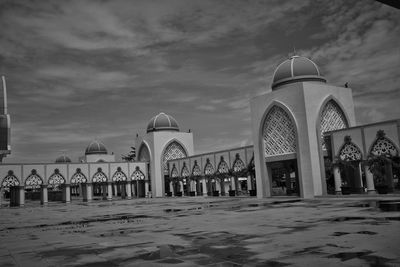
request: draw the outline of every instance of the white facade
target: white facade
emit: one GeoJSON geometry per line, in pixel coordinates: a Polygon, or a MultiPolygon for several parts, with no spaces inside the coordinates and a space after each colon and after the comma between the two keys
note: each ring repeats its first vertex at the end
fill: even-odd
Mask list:
{"type": "Polygon", "coordinates": [[[332,99],[344,113],[349,126],[355,125],[354,107],[351,89],[332,86],[317,82],[298,82],[285,85],[279,89],[252,99],[250,103],[251,108],[252,128],[255,156],[255,162],[257,185],[257,196],[261,198],[271,196],[271,170],[268,170],[268,162],[280,161],[288,159],[296,159],[298,171],[300,192],[301,197],[308,198],[325,194],[326,190],[320,129],[321,115],[326,104],[332,99]],[[266,150],[264,142],[264,125],[267,114],[275,105],[282,108],[289,116],[293,124],[296,137],[294,152],[271,156],[266,155],[266,150]]]}

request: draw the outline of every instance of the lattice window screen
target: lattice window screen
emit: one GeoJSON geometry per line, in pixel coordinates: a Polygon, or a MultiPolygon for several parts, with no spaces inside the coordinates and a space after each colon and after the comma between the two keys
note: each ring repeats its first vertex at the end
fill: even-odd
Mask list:
{"type": "Polygon", "coordinates": [[[193,168],[192,173],[194,176],[200,176],[201,174],[201,170],[199,165],[195,164],[193,168]]]}
{"type": "Polygon", "coordinates": [[[17,177],[15,175],[11,174],[12,175],[7,175],[3,180],[2,184],[1,185],[3,188],[8,189],[12,186],[18,186],[20,184],[17,177]]]}
{"type": "Polygon", "coordinates": [[[93,176],[92,181],[94,183],[96,183],[107,182],[107,178],[105,174],[101,171],[96,172],[93,176]]]}
{"type": "Polygon", "coordinates": [[[339,155],[340,159],[343,160],[354,161],[361,160],[362,156],[360,149],[354,144],[352,143],[347,143],[349,144],[345,144],[341,149],[339,155]]]}
{"type": "Polygon", "coordinates": [[[341,129],[346,128],[348,127],[348,123],[344,114],[342,110],[334,100],[329,100],[326,104],[321,115],[320,124],[320,135],[322,147],[326,151],[326,147],[325,142],[323,136],[325,132],[341,129]]]}
{"type": "Polygon", "coordinates": [[[179,175],[176,167],[174,166],[171,172],[171,177],[174,178],[178,177],[179,175]]]}
{"type": "Polygon", "coordinates": [[[277,106],[273,106],[267,115],[264,125],[263,129],[263,134],[265,149],[265,156],[272,156],[292,153],[296,153],[296,134],[295,127],[290,118],[288,114],[281,108],[277,106]]]}
{"type": "Polygon", "coordinates": [[[229,168],[228,164],[224,161],[221,161],[218,166],[218,172],[221,173],[227,173],[229,172],[229,168]]]}
{"type": "Polygon", "coordinates": [[[245,170],[245,165],[243,161],[239,158],[237,158],[234,163],[233,166],[233,171],[235,172],[239,172],[243,170],[244,168],[245,170]]]}
{"type": "Polygon", "coordinates": [[[206,175],[213,175],[215,172],[213,165],[211,163],[207,163],[204,169],[205,176],[206,175]]]}
{"type": "Polygon", "coordinates": [[[25,182],[25,188],[40,188],[40,187],[43,183],[42,178],[39,176],[35,174],[32,174],[28,176],[25,182]]]}
{"type": "Polygon", "coordinates": [[[163,159],[164,174],[169,174],[169,170],[167,162],[169,160],[182,158],[187,156],[185,151],[183,147],[178,143],[176,142],[172,142],[165,150],[164,152],[163,159]]]}
{"type": "Polygon", "coordinates": [[[126,174],[125,176],[124,172],[120,171],[116,171],[112,178],[113,181],[116,182],[122,181],[126,181],[127,179],[126,174]]]}
{"type": "Polygon", "coordinates": [[[80,172],[76,172],[72,177],[71,180],[71,184],[72,184],[76,185],[74,184],[86,183],[87,181],[86,177],[85,176],[85,175],[80,172]]]}
{"type": "Polygon", "coordinates": [[[132,176],[132,180],[144,180],[145,178],[145,176],[141,170],[137,169],[133,172],[132,176]]]}
{"type": "Polygon", "coordinates": [[[377,139],[372,147],[371,152],[371,154],[379,155],[383,155],[387,154],[392,155],[397,155],[398,153],[398,151],[396,147],[392,142],[392,141],[385,137],[381,138],[379,138],[377,139]]]}
{"type": "Polygon", "coordinates": [[[182,177],[189,177],[190,175],[190,173],[187,167],[185,165],[182,169],[181,174],[182,177]]]}
{"type": "Polygon", "coordinates": [[[65,179],[62,175],[58,173],[55,173],[51,175],[49,179],[48,183],[50,187],[56,187],[62,184],[65,184],[65,179]]]}

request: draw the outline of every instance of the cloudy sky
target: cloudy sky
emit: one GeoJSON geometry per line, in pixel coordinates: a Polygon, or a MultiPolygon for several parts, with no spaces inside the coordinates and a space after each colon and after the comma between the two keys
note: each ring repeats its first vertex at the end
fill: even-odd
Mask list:
{"type": "Polygon", "coordinates": [[[0,0],[0,74],[7,76],[9,111],[12,121],[12,154],[4,162],[51,162],[64,152],[76,161],[93,138],[103,141],[110,152],[114,152],[118,157],[129,150],[137,133],[143,134],[149,119],[161,111],[176,117],[182,131],[193,129],[196,153],[251,144],[249,99],[270,90],[271,79],[275,67],[293,53],[294,46],[298,54],[309,57],[317,63],[330,84],[341,85],[348,81],[353,90],[358,124],[400,118],[400,11],[372,0],[362,1],[334,0],[317,1],[299,0],[293,1],[273,0],[257,1],[233,0],[191,1],[187,0],[131,1],[48,1],[0,0]]]}

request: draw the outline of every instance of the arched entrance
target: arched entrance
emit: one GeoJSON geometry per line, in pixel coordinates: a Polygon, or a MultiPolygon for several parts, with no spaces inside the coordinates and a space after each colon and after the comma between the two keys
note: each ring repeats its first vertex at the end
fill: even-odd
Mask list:
{"type": "Polygon", "coordinates": [[[1,200],[0,203],[3,204],[3,200],[11,204],[10,201],[14,198],[16,197],[12,196],[13,192],[17,192],[15,190],[11,190],[12,187],[17,187],[21,184],[20,183],[17,177],[15,176],[13,171],[11,170],[9,170],[7,175],[2,181],[2,182],[0,186],[1,197],[0,195],[1,200]]]}
{"type": "Polygon", "coordinates": [[[92,179],[93,189],[93,196],[95,197],[99,197],[106,201],[107,197],[107,176],[103,173],[101,168],[98,168],[97,172],[93,175],[92,179]]]}
{"type": "Polygon", "coordinates": [[[62,187],[65,183],[66,181],[64,177],[60,174],[59,169],[55,169],[53,174],[50,177],[48,181],[48,201],[61,201],[63,200],[63,196],[62,187]]]}
{"type": "Polygon", "coordinates": [[[145,176],[138,166],[137,166],[131,177],[132,181],[133,191],[134,196],[138,198],[141,197],[146,197],[146,190],[145,186],[146,186],[145,180],[145,176]]]}
{"type": "MultiPolygon", "coordinates": [[[[172,165],[170,169],[170,167],[168,161],[170,160],[182,158],[187,157],[187,153],[183,146],[177,141],[173,140],[166,146],[162,155],[162,168],[164,180],[164,186],[166,194],[168,195],[172,194],[172,192],[170,188],[171,187],[170,183],[175,181],[170,176],[170,174],[172,170],[172,165]]],[[[179,186],[183,187],[183,184],[179,186]]]]}
{"type": "Polygon", "coordinates": [[[267,114],[263,124],[263,138],[265,162],[268,171],[271,188],[270,189],[271,195],[275,196],[286,195],[300,195],[299,184],[299,177],[297,169],[297,133],[295,124],[287,111],[283,108],[277,105],[273,105],[270,109],[267,114]]]}

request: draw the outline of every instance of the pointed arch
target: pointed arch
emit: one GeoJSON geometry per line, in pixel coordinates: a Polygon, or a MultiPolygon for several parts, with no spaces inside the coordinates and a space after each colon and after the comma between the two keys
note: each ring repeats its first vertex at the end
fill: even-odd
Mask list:
{"type": "Polygon", "coordinates": [[[163,151],[162,156],[162,165],[164,172],[164,174],[169,174],[169,167],[167,163],[170,160],[182,158],[187,157],[188,154],[185,148],[178,140],[174,139],[172,139],[172,140],[168,142],[163,151]]]}
{"type": "Polygon", "coordinates": [[[149,147],[147,143],[148,142],[142,141],[141,145],[139,146],[138,157],[138,161],[147,162],[151,161],[151,155],[149,147]]]}
{"type": "Polygon", "coordinates": [[[59,170],[57,169],[55,169],[53,174],[49,177],[48,184],[50,188],[54,188],[58,187],[62,184],[65,184],[66,181],[63,175],[59,173],[59,170]]]}
{"type": "Polygon", "coordinates": [[[96,173],[92,176],[92,182],[94,183],[98,183],[107,182],[107,177],[104,172],[103,172],[101,168],[98,168],[96,173]]]}
{"type": "Polygon", "coordinates": [[[192,171],[192,175],[195,176],[201,176],[202,172],[201,173],[201,169],[197,162],[197,159],[196,161],[195,159],[194,164],[192,171]]]}
{"type": "Polygon", "coordinates": [[[39,176],[34,168],[31,172],[31,174],[26,178],[25,183],[25,188],[29,189],[40,188],[40,187],[43,183],[43,180],[40,175],[39,176]]]}
{"type": "Polygon", "coordinates": [[[333,96],[328,96],[325,100],[321,106],[320,112],[319,123],[319,127],[318,131],[320,136],[322,150],[326,150],[326,147],[324,139],[324,133],[327,132],[347,128],[349,127],[348,119],[343,109],[339,104],[339,102],[334,99],[333,96]]]}
{"type": "Polygon", "coordinates": [[[86,176],[82,173],[80,168],[77,168],[75,173],[74,174],[71,178],[70,184],[74,185],[82,183],[86,183],[87,181],[87,180],[86,176]]]}
{"type": "Polygon", "coordinates": [[[0,186],[0,188],[3,188],[8,191],[10,187],[15,186],[19,186],[20,184],[19,179],[17,178],[12,170],[9,170],[7,176],[4,177],[2,182],[0,186]]]}
{"type": "Polygon", "coordinates": [[[338,155],[341,160],[352,161],[360,161],[362,158],[362,153],[359,147],[350,140],[344,143],[339,151],[338,155]]]}
{"type": "Polygon", "coordinates": [[[204,174],[207,175],[213,175],[215,172],[215,170],[209,159],[207,157],[207,161],[204,168],[204,174]]]}
{"type": "Polygon", "coordinates": [[[399,150],[393,141],[389,139],[386,135],[382,129],[377,132],[377,136],[375,140],[372,144],[369,149],[369,155],[374,155],[378,156],[383,155],[399,155],[399,150]]]}
{"type": "Polygon", "coordinates": [[[132,173],[131,178],[133,180],[145,180],[145,176],[143,172],[142,172],[138,166],[136,166],[136,168],[134,172],[132,173]]]}
{"type": "Polygon", "coordinates": [[[262,132],[264,147],[265,151],[264,152],[265,157],[296,153],[297,149],[297,130],[296,125],[290,112],[286,107],[286,111],[283,105],[275,101],[269,108],[262,125],[262,132]]]}
{"type": "Polygon", "coordinates": [[[127,181],[127,177],[123,171],[122,171],[121,167],[118,167],[116,172],[114,173],[112,177],[112,181],[115,182],[127,181]]]}
{"type": "Polygon", "coordinates": [[[175,165],[174,163],[171,171],[171,176],[172,178],[176,178],[179,177],[179,174],[177,169],[175,165]]]}
{"type": "Polygon", "coordinates": [[[234,161],[232,166],[233,172],[239,172],[246,168],[245,164],[244,163],[241,159],[239,154],[236,154],[236,157],[234,161]]]}
{"type": "Polygon", "coordinates": [[[220,162],[219,162],[217,171],[220,173],[228,173],[229,171],[229,166],[226,162],[222,156],[221,157],[220,162]]]}
{"type": "Polygon", "coordinates": [[[190,176],[190,174],[189,170],[186,165],[184,161],[183,166],[181,172],[181,177],[182,177],[186,178],[190,176]]]}

